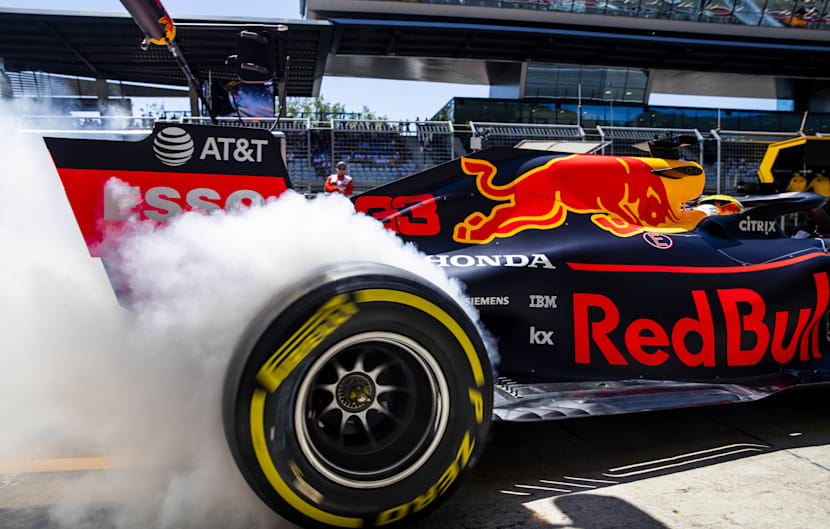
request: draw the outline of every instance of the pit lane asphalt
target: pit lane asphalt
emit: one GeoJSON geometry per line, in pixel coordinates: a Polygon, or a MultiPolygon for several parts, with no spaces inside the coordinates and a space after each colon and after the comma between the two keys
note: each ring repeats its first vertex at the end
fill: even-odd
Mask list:
{"type": "MultiPolygon", "coordinates": [[[[461,490],[436,512],[412,526],[418,529],[463,529],[550,528],[608,529],[775,528],[830,528],[830,385],[788,391],[759,402],[540,423],[497,423],[484,456],[461,490]]],[[[55,529],[48,515],[49,506],[59,496],[56,491],[84,472],[71,471],[0,475],[0,526],[4,529],[55,529]]],[[[109,529],[116,526],[104,505],[89,529],[109,529]]],[[[284,528],[290,525],[280,522],[274,526],[284,528]]]]}

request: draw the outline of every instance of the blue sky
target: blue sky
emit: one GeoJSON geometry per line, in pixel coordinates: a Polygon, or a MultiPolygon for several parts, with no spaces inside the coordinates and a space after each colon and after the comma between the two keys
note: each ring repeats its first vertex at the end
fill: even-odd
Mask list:
{"type": "MultiPolygon", "coordinates": [[[[487,86],[355,78],[337,77],[325,77],[321,87],[321,94],[326,100],[343,103],[348,111],[360,112],[365,105],[377,114],[385,115],[391,119],[422,119],[430,117],[454,96],[487,97],[489,90],[487,86]]],[[[229,16],[253,16],[267,18],[300,19],[299,0],[162,0],[163,5],[174,19],[188,15],[229,16]]],[[[127,13],[119,0],[82,0],[70,3],[65,0],[0,0],[0,8],[38,9],[73,10],[89,12],[112,12],[127,13]]]]}

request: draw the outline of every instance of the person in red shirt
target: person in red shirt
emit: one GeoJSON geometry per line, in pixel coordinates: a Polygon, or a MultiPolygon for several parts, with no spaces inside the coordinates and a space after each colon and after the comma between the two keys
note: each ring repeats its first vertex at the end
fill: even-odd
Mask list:
{"type": "Polygon", "coordinates": [[[346,161],[341,161],[337,163],[335,173],[327,177],[324,189],[325,193],[341,193],[347,196],[351,195],[353,191],[353,178],[346,174],[346,161]]]}

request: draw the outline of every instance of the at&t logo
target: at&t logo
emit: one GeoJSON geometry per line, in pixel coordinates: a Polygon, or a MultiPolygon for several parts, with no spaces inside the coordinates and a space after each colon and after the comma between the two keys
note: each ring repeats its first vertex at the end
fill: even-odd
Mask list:
{"type": "MultiPolygon", "coordinates": [[[[265,149],[269,142],[265,139],[261,139],[226,137],[214,137],[210,136],[205,138],[198,157],[201,160],[224,162],[245,162],[262,163],[265,149]]],[[[153,150],[158,160],[169,166],[181,166],[189,162],[195,153],[196,146],[192,137],[185,129],[174,126],[169,126],[159,131],[153,141],[153,150]]]]}
{"type": "Polygon", "coordinates": [[[156,136],[153,143],[153,150],[157,158],[164,164],[170,166],[180,166],[188,162],[191,158],[194,152],[194,141],[187,131],[178,127],[173,126],[162,129],[156,136]]]}

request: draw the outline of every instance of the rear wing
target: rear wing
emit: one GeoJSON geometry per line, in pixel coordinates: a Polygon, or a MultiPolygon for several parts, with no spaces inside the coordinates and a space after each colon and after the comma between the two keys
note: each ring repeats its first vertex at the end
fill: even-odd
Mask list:
{"type": "Polygon", "coordinates": [[[76,219],[92,256],[102,257],[108,254],[107,240],[113,235],[124,231],[129,221],[138,220],[161,224],[186,211],[210,212],[221,209],[230,211],[256,203],[263,203],[292,187],[283,159],[280,137],[262,129],[192,125],[158,122],[148,137],[138,141],[121,141],[68,138],[44,138],[46,142],[76,219]]]}

